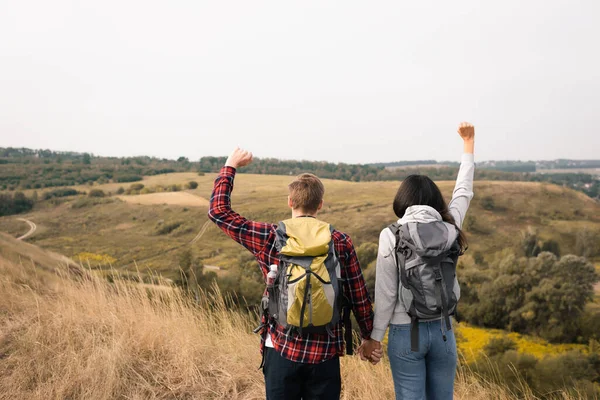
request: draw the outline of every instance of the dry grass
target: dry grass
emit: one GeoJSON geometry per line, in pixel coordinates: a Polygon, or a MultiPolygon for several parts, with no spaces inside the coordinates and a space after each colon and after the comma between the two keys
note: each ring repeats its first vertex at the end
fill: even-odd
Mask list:
{"type": "Polygon", "coordinates": [[[126,202],[136,204],[149,205],[159,204],[198,207],[209,207],[209,201],[203,197],[197,196],[187,192],[165,192],[163,193],[155,193],[138,195],[122,196],[116,196],[120,199],[126,202]]]}
{"type": "MultiPolygon", "coordinates": [[[[250,333],[256,322],[256,317],[228,309],[221,295],[206,296],[200,306],[194,305],[176,289],[154,290],[144,286],[121,283],[112,284],[90,276],[85,279],[73,280],[64,273],[46,272],[27,260],[18,265],[0,256],[0,399],[264,399],[263,379],[259,369],[258,337],[250,333]]],[[[343,399],[393,399],[393,387],[387,359],[375,368],[354,357],[344,357],[342,362],[343,380],[343,399]]],[[[462,371],[457,378],[456,399],[510,399],[515,398],[503,388],[480,379],[468,371],[462,371]]]]}

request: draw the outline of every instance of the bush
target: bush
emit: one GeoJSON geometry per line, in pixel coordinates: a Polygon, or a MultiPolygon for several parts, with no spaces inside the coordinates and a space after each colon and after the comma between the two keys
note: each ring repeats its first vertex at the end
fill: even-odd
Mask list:
{"type": "Polygon", "coordinates": [[[522,233],[521,246],[526,257],[537,257],[541,251],[540,244],[538,238],[537,233],[534,228],[529,227],[526,231],[522,233]]]}
{"type": "Polygon", "coordinates": [[[524,334],[535,335],[552,342],[575,342],[581,335],[581,316],[583,311],[593,300],[594,284],[599,278],[593,265],[584,258],[571,255],[566,255],[559,259],[549,252],[543,252],[537,257],[517,257],[513,254],[508,254],[502,258],[497,258],[489,267],[479,268],[475,265],[461,271],[461,313],[467,322],[488,328],[506,329],[524,334]]]}
{"type": "Polygon", "coordinates": [[[48,200],[52,198],[59,197],[63,197],[72,196],[80,194],[81,193],[75,190],[76,189],[68,188],[61,188],[46,192],[45,192],[42,197],[43,200],[48,200]]]}
{"type": "Polygon", "coordinates": [[[576,236],[576,251],[577,255],[583,256],[588,258],[593,257],[600,254],[600,235],[596,232],[589,230],[585,229],[578,232],[576,236]]]}
{"type": "Polygon", "coordinates": [[[489,341],[484,347],[484,351],[488,356],[492,357],[503,354],[511,350],[517,350],[517,346],[515,341],[509,337],[505,336],[501,336],[499,337],[495,337],[489,340],[489,341]]]}
{"type": "Polygon", "coordinates": [[[119,195],[124,193],[125,191],[126,190],[122,187],[119,187],[116,192],[116,194],[120,194],[119,195]]]}
{"type": "Polygon", "coordinates": [[[490,196],[486,196],[481,199],[481,205],[485,210],[489,210],[490,211],[495,209],[496,208],[494,199],[490,196]]]}
{"type": "Polygon", "coordinates": [[[165,224],[161,224],[156,228],[155,233],[158,235],[165,235],[169,234],[182,225],[182,222],[170,222],[172,223],[165,224]]]}
{"type": "Polygon", "coordinates": [[[34,202],[30,199],[25,196],[22,192],[15,192],[13,195],[9,194],[0,194],[0,216],[12,215],[22,213],[29,211],[33,208],[34,202]]]}
{"type": "Polygon", "coordinates": [[[371,295],[372,296],[374,301],[376,301],[375,296],[376,268],[370,268],[365,271],[363,275],[364,277],[366,286],[368,291],[371,295]]]}
{"type": "Polygon", "coordinates": [[[367,268],[371,263],[377,259],[378,245],[374,243],[366,242],[356,248],[356,253],[358,257],[360,265],[363,270],[367,268]]]}
{"type": "Polygon", "coordinates": [[[475,216],[468,214],[465,219],[463,225],[463,230],[471,232],[474,232],[476,229],[477,220],[475,216]]]}
{"type": "Polygon", "coordinates": [[[196,189],[198,187],[198,183],[194,181],[190,181],[184,186],[188,189],[196,189]]]}
{"type": "Polygon", "coordinates": [[[132,191],[139,191],[143,189],[144,188],[144,184],[139,183],[135,183],[135,184],[130,185],[129,189],[132,191]]]}
{"type": "Polygon", "coordinates": [[[75,200],[75,201],[71,203],[71,208],[75,209],[92,206],[99,204],[115,201],[111,199],[106,199],[99,197],[80,197],[75,200]]]}
{"type": "Polygon", "coordinates": [[[140,181],[143,179],[142,176],[136,175],[118,175],[113,178],[115,182],[122,183],[140,181]]]}
{"type": "Polygon", "coordinates": [[[580,318],[579,324],[581,328],[581,336],[584,341],[595,340],[597,341],[600,340],[600,307],[596,304],[587,306],[580,318]]]}
{"type": "Polygon", "coordinates": [[[88,193],[88,197],[96,197],[98,198],[105,197],[105,192],[100,189],[93,189],[88,193]]]}
{"type": "Polygon", "coordinates": [[[560,248],[558,242],[557,242],[553,240],[547,240],[542,243],[541,250],[543,252],[549,252],[557,256],[558,257],[560,257],[560,248]]]}

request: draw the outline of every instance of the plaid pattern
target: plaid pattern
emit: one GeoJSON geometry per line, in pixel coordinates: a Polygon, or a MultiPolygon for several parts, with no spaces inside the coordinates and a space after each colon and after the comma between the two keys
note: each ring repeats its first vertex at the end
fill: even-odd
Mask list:
{"type": "MultiPolygon", "coordinates": [[[[236,169],[231,167],[223,167],[216,180],[210,201],[209,218],[230,237],[250,251],[256,258],[264,276],[269,272],[269,265],[279,263],[278,254],[275,245],[275,236],[276,224],[251,221],[231,210],[231,195],[236,169]]],[[[277,326],[273,319],[269,319],[268,328],[262,330],[261,351],[264,351],[265,334],[270,334],[274,347],[282,356],[291,361],[314,364],[326,361],[337,355],[344,356],[345,342],[344,344],[342,323],[333,328],[333,338],[328,335],[312,334],[298,335],[294,333],[287,335],[283,328],[277,326]]],[[[341,263],[341,278],[346,280],[343,290],[348,299],[350,299],[353,313],[359,325],[362,337],[368,340],[373,326],[373,313],[371,300],[368,294],[353,244],[349,236],[335,229],[333,233],[334,246],[341,263]]]]}

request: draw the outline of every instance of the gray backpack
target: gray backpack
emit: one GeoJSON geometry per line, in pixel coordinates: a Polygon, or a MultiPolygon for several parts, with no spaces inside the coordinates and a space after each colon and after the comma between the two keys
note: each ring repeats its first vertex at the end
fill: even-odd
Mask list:
{"type": "Polygon", "coordinates": [[[452,328],[450,318],[456,311],[457,304],[460,297],[460,289],[456,276],[456,266],[460,248],[457,241],[449,243],[448,229],[443,222],[423,223],[411,223],[405,225],[393,224],[389,226],[396,239],[396,245],[395,249],[397,265],[399,272],[399,296],[411,318],[411,350],[415,352],[419,351],[419,321],[440,320],[444,340],[446,340],[445,331],[452,328]]]}

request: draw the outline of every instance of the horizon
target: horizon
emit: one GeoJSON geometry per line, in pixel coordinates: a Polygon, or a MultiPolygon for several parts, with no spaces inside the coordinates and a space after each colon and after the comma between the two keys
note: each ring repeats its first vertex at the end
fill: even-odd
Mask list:
{"type": "MultiPolygon", "coordinates": [[[[37,152],[44,151],[50,151],[59,154],[67,154],[79,155],[88,154],[94,158],[118,158],[116,159],[126,158],[147,157],[161,160],[176,161],[180,157],[169,158],[145,154],[117,156],[113,156],[101,154],[97,154],[92,152],[82,152],[67,150],[60,150],[44,148],[14,147],[0,147],[0,149],[23,149],[37,152]]],[[[315,159],[294,159],[270,157],[255,157],[255,159],[275,159],[281,161],[297,161],[320,162],[326,162],[336,164],[354,164],[363,165],[386,164],[391,164],[401,162],[428,162],[433,161],[439,164],[452,163],[456,164],[459,161],[428,159],[401,159],[390,161],[362,162],[355,163],[342,161],[335,162],[331,161],[315,159]]],[[[476,156],[476,162],[482,163],[491,162],[523,162],[521,163],[536,162],[571,161],[583,162],[588,161],[600,161],[600,158],[596,159],[592,158],[579,159],[571,158],[541,159],[530,159],[526,160],[512,159],[500,159],[478,160],[476,156]]],[[[198,162],[201,158],[206,157],[226,158],[229,155],[205,155],[195,159],[188,159],[189,162],[198,162]]]]}

